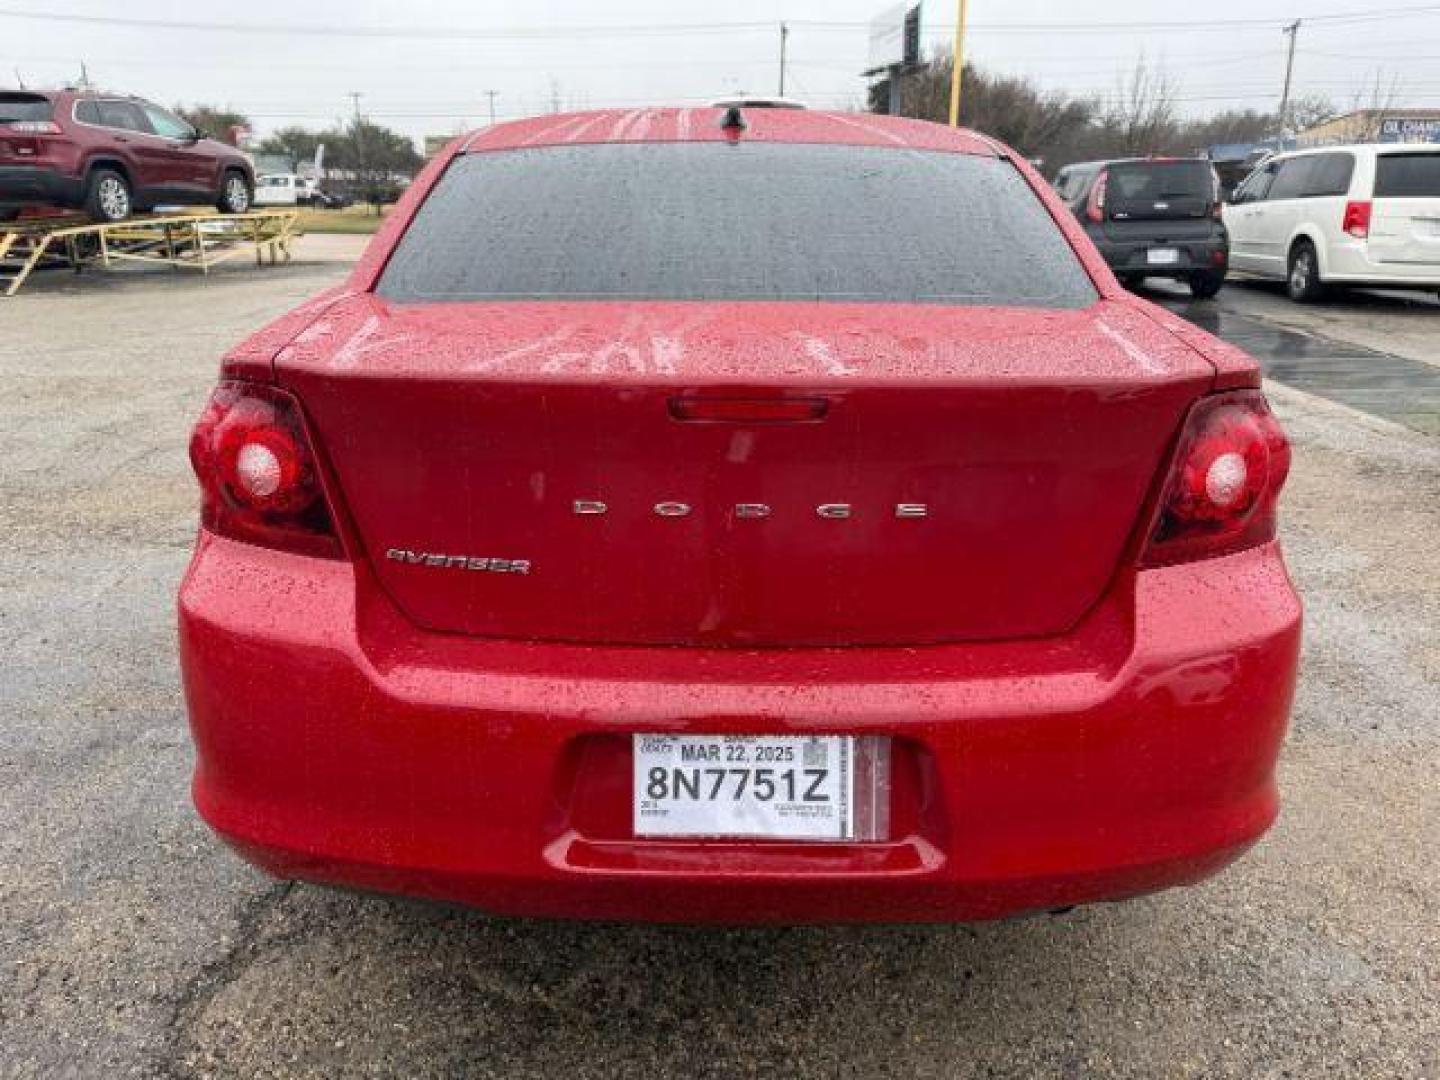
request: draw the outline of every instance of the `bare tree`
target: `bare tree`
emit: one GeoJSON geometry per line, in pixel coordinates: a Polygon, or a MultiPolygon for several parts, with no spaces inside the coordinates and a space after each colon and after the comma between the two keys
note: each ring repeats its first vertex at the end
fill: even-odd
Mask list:
{"type": "MultiPolygon", "coordinates": [[[[1276,126],[1276,115],[1254,110],[1230,110],[1192,118],[1179,117],[1177,82],[1142,58],[1124,78],[1108,106],[1095,99],[1042,89],[1024,77],[997,75],[967,65],[960,123],[1006,142],[1028,157],[1042,160],[1047,176],[1074,162],[1154,153],[1181,156],[1201,154],[1216,144],[1261,142],[1276,126]]],[[[951,62],[947,52],[936,52],[927,64],[902,75],[900,102],[902,115],[943,123],[947,121],[951,62]]],[[[1330,101],[1312,96],[1292,99],[1291,114],[1304,125],[1331,117],[1336,110],[1330,101]]],[[[883,113],[888,103],[888,86],[883,82],[871,87],[869,108],[883,113]]]]}
{"type": "Polygon", "coordinates": [[[1186,154],[1204,150],[1214,145],[1253,143],[1263,140],[1273,129],[1277,120],[1273,114],[1248,109],[1244,110],[1227,110],[1206,118],[1198,118],[1179,123],[1169,144],[1161,148],[1169,153],[1186,154]]]}
{"type": "Polygon", "coordinates": [[[1132,156],[1158,152],[1171,144],[1177,128],[1177,84],[1162,67],[1152,67],[1142,54],[1128,77],[1121,77],[1116,93],[1104,115],[1102,123],[1115,141],[1115,151],[1132,156]]]}
{"type": "MultiPolygon", "coordinates": [[[[1043,91],[1022,77],[992,75],[967,65],[961,116],[962,125],[998,138],[1029,157],[1065,157],[1069,145],[1091,127],[1097,109],[1095,102],[1071,97],[1059,91],[1043,91]]],[[[901,114],[942,123],[947,122],[952,61],[948,54],[940,52],[925,66],[902,76],[901,114]]],[[[883,87],[872,95],[872,108],[882,109],[886,94],[883,87]]]]}
{"type": "Polygon", "coordinates": [[[1351,101],[1350,107],[1351,119],[1343,136],[1345,142],[1373,142],[1379,139],[1384,114],[1392,109],[1400,96],[1401,83],[1398,76],[1392,76],[1387,83],[1381,70],[1377,70],[1368,88],[1356,92],[1351,101]]]}
{"type": "Polygon", "coordinates": [[[1291,100],[1289,108],[1290,118],[1295,131],[1302,131],[1335,117],[1340,111],[1332,100],[1322,95],[1312,94],[1291,100]]]}

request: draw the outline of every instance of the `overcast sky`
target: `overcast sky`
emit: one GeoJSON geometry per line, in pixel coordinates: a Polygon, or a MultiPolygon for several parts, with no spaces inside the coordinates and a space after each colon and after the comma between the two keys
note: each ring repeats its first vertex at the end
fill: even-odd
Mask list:
{"type": "MultiPolygon", "coordinates": [[[[0,86],[20,75],[29,85],[59,85],[76,77],[83,59],[95,83],[162,101],[232,105],[253,117],[261,133],[290,122],[322,126],[350,113],[355,90],[365,114],[418,138],[487,122],[491,89],[501,119],[570,107],[701,103],[720,94],[776,92],[780,21],[790,22],[788,93],[819,107],[848,107],[863,102],[869,21],[888,0],[738,0],[704,4],[673,0],[531,0],[521,3],[415,0],[407,4],[358,0],[251,0],[235,6],[184,0],[0,0],[0,86]],[[186,25],[123,25],[108,18],[186,25]]],[[[1183,5],[1134,0],[1059,3],[1042,0],[970,0],[970,59],[987,69],[1028,75],[1045,85],[1077,92],[1114,93],[1119,77],[1142,53],[1177,80],[1183,110],[1194,115],[1229,107],[1275,108],[1283,79],[1286,43],[1280,28],[1288,19],[1315,17],[1300,29],[1294,93],[1322,94],[1347,107],[1380,79],[1386,90],[1398,85],[1395,104],[1440,105],[1440,5],[1339,0],[1211,0],[1183,5]]],[[[926,47],[948,42],[956,5],[948,0],[928,0],[924,10],[926,47]]]]}

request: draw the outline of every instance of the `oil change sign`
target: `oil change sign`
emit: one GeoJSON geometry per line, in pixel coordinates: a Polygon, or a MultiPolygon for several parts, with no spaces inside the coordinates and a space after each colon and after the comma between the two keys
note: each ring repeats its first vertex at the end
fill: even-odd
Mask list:
{"type": "Polygon", "coordinates": [[[1440,143],[1440,113],[1432,117],[1422,118],[1384,118],[1381,123],[1379,142],[1385,143],[1440,143]]]}

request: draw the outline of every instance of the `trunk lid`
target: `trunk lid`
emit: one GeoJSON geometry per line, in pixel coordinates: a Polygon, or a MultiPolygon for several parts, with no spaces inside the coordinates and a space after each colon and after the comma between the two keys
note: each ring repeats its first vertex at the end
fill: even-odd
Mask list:
{"type": "Polygon", "coordinates": [[[380,585],[416,624],[433,630],[516,638],[637,644],[758,646],[928,643],[1054,634],[1074,625],[1112,580],[1155,476],[1190,402],[1214,380],[1211,366],[1127,302],[1103,302],[1081,311],[855,304],[537,302],[395,306],[366,294],[331,308],[277,358],[278,380],[298,393],[380,585]],[[740,400],[739,417],[718,421],[677,419],[675,401],[740,400]],[[823,402],[824,417],[793,422],[764,418],[775,397],[823,402]]]}

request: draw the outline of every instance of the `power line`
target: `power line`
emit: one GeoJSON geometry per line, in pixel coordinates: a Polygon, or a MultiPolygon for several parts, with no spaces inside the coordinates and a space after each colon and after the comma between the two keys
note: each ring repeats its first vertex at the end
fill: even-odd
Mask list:
{"type": "MultiPolygon", "coordinates": [[[[475,111],[417,112],[395,112],[371,111],[371,119],[425,121],[440,122],[458,120],[468,121],[476,115],[475,111]]],[[[256,112],[247,110],[246,115],[255,120],[278,121],[335,121],[334,113],[304,112],[256,112]]],[[[1201,97],[1183,97],[1175,100],[1181,104],[1197,103],[1216,104],[1252,102],[1254,95],[1208,95],[1201,97]]],[[[540,112],[519,110],[512,112],[502,110],[497,115],[497,121],[531,118],[542,114],[540,112]]],[[[1419,107],[1432,107],[1440,104],[1440,92],[1411,98],[1412,103],[1419,107]]],[[[862,103],[858,94],[849,97],[859,109],[862,103]]]]}
{"type": "Polygon", "coordinates": [[[1331,59],[1354,60],[1373,62],[1404,61],[1409,60],[1434,60],[1440,52],[1440,41],[1412,41],[1403,43],[1407,46],[1423,46],[1428,44],[1434,46],[1434,50],[1424,53],[1399,54],[1391,52],[1379,53],[1361,53],[1335,52],[1305,48],[1298,50],[1299,55],[1331,59]]]}
{"type": "MultiPolygon", "coordinates": [[[[261,60],[247,62],[231,60],[190,61],[181,59],[145,60],[106,57],[105,67],[168,70],[243,71],[274,70],[330,72],[355,72],[361,69],[374,74],[372,61],[327,64],[299,61],[289,63],[261,60]]],[[[774,61],[759,55],[726,59],[626,60],[625,68],[767,67],[774,61]]],[[[1087,54],[1083,56],[1028,54],[1005,55],[1004,63],[1020,65],[1041,63],[1062,65],[1078,63],[1091,64],[1109,60],[1119,64],[1133,63],[1138,53],[1087,54]]],[[[1183,63],[1213,66],[1271,58],[1273,51],[1188,53],[1179,58],[1183,63]]],[[[446,64],[443,68],[449,72],[534,72],[538,64],[446,64]]],[[[799,61],[786,57],[787,73],[800,69],[855,73],[857,63],[799,61]]],[[[0,53],[7,62],[43,63],[73,66],[73,56],[0,53]]],[[[543,68],[612,70],[614,61],[559,61],[547,59],[543,68]]],[[[384,64],[384,73],[435,72],[436,64],[384,64]]],[[[1117,70],[1113,66],[1061,73],[1078,77],[1095,72],[1106,74],[1117,70]]],[[[1298,55],[1331,57],[1348,55],[1300,49],[1298,55]]],[[[1434,54],[1422,54],[1409,59],[1430,59],[1434,54]]],[[[1390,57],[1372,56],[1379,61],[1390,57]]],[[[1424,42],[1408,42],[1413,46],[1424,42]]]]}
{"type": "MultiPolygon", "coordinates": [[[[475,101],[438,103],[434,110],[403,107],[366,109],[366,117],[461,118],[473,116],[484,111],[485,106],[475,101]]],[[[669,105],[655,105],[650,99],[628,98],[609,98],[594,104],[593,108],[617,110],[648,106],[659,108],[688,108],[707,105],[710,98],[672,98],[669,105]]],[[[1217,89],[1178,94],[1172,99],[1179,103],[1236,100],[1251,100],[1263,95],[1258,92],[1222,92],[1217,89]]],[[[499,116],[536,115],[549,109],[548,98],[533,97],[529,98],[506,98],[517,107],[499,111],[499,116]],[[530,109],[518,107],[528,103],[530,109]]],[[[263,108],[250,114],[260,118],[280,116],[329,118],[334,116],[335,110],[316,112],[267,111],[263,108]]],[[[814,101],[844,102],[857,99],[860,95],[841,92],[808,95],[814,101]]],[[[1366,90],[1367,86],[1354,83],[1326,86],[1331,92],[1341,94],[1366,90]]],[[[1427,83],[1420,97],[1434,97],[1440,93],[1440,81],[1427,83]]],[[[1119,93],[1091,95],[1102,102],[1120,98],[1119,93]]]]}
{"type": "MultiPolygon", "coordinates": [[[[189,61],[180,59],[140,60],[106,57],[104,66],[131,68],[227,70],[352,71],[362,68],[373,73],[373,61],[330,64],[301,61],[287,63],[264,60],[237,62],[230,59],[206,61],[189,61]]],[[[496,72],[533,72],[538,68],[612,70],[616,65],[614,61],[559,61],[547,59],[541,64],[443,63],[444,71],[496,72]]],[[[624,68],[680,68],[753,66],[768,67],[774,61],[764,55],[740,58],[652,59],[626,60],[624,68]]],[[[75,64],[73,56],[27,54],[0,54],[6,58],[31,63],[75,64]]],[[[437,66],[434,62],[427,64],[384,64],[384,72],[434,72],[437,66]]],[[[798,63],[787,59],[788,68],[801,66],[854,73],[857,63],[841,64],[798,63]]]]}
{"type": "MultiPolygon", "coordinates": [[[[385,99],[365,109],[365,117],[407,113],[417,115],[485,115],[489,105],[482,99],[452,99],[437,101],[409,101],[401,99],[385,99]]],[[[1176,101],[1206,100],[1218,96],[1261,98],[1265,96],[1264,89],[1229,84],[1194,88],[1174,95],[1176,101]]],[[[691,107],[708,104],[713,99],[696,97],[692,99],[673,98],[669,105],[655,105],[651,99],[604,99],[608,104],[598,107],[627,108],[651,106],[657,109],[691,107]]],[[[548,111],[552,101],[541,96],[518,97],[507,96],[505,100],[513,107],[503,110],[497,108],[497,114],[527,111],[527,107],[536,111],[548,111]]],[[[1313,84],[1308,87],[1313,91],[1343,95],[1367,89],[1368,83],[1349,82],[1313,84]]],[[[841,102],[861,95],[845,92],[805,93],[806,100],[813,102],[841,102]]],[[[285,109],[289,103],[284,101],[250,99],[242,103],[262,112],[285,109]]],[[[1122,100],[1125,96],[1118,91],[1075,95],[1080,99],[1122,100]]],[[[1440,79],[1412,86],[1416,93],[1440,92],[1440,79]]],[[[344,111],[344,106],[338,102],[324,114],[335,115],[344,111]]],[[[327,104],[323,100],[316,105],[322,109],[327,104]]]]}
{"type": "MultiPolygon", "coordinates": [[[[1163,31],[1171,29],[1189,31],[1210,29],[1225,30],[1242,27],[1281,29],[1292,20],[1268,17],[1218,19],[1213,17],[1193,20],[1133,20],[1109,22],[1086,21],[1077,23],[1045,22],[973,24],[970,29],[994,32],[1047,32],[1060,30],[1073,32],[1113,33],[1119,31],[1163,31]]],[[[1440,12],[1440,4],[1425,4],[1360,12],[1305,15],[1299,17],[1306,23],[1351,24],[1386,20],[1422,14],[1440,12]]],[[[791,25],[812,29],[858,29],[869,25],[856,22],[791,20],[791,25]]],[[[926,24],[929,31],[950,33],[954,28],[954,24],[926,24]]]]}
{"type": "MultiPolygon", "coordinates": [[[[124,16],[50,12],[0,7],[0,17],[78,24],[118,26],[149,30],[176,30],[265,35],[377,38],[510,39],[534,38],[548,40],[581,37],[635,37],[767,32],[774,33],[775,21],[702,22],[682,24],[551,25],[498,27],[344,26],[298,23],[244,23],[198,20],[153,19],[124,16]]],[[[1194,20],[1087,22],[1048,22],[975,24],[973,31],[989,33],[1071,33],[1110,34],[1118,32],[1226,32],[1245,27],[1281,29],[1284,20],[1260,18],[1228,19],[1207,18],[1194,20]]],[[[1305,22],[1345,25],[1440,12],[1440,4],[1426,4],[1346,14],[1302,15],[1305,22]]],[[[824,20],[788,20],[789,25],[815,31],[852,31],[869,29],[869,22],[824,20]]],[[[953,31],[954,25],[935,24],[928,28],[931,32],[953,31]]]]}
{"type": "Polygon", "coordinates": [[[446,39],[507,39],[534,38],[548,40],[566,37],[635,37],[740,32],[774,32],[775,21],[754,22],[670,24],[617,24],[613,26],[577,25],[481,28],[476,27],[346,26],[299,23],[241,23],[195,20],[154,19],[123,16],[37,11],[0,7],[0,17],[78,24],[118,26],[149,30],[174,30],[284,36],[307,35],[330,37],[446,39]]]}

